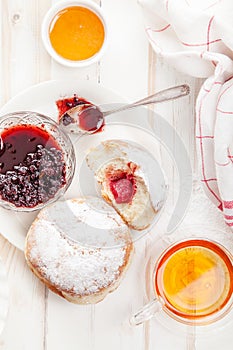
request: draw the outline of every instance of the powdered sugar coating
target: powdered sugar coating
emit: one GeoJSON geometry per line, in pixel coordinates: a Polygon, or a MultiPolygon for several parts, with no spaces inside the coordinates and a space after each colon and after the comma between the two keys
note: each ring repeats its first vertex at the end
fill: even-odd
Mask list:
{"type": "MultiPolygon", "coordinates": [[[[50,283],[58,291],[67,292],[74,296],[85,296],[97,293],[115,283],[120,277],[124,265],[131,250],[126,244],[128,238],[125,234],[125,244],[114,248],[95,248],[83,246],[68,237],[65,232],[61,232],[59,225],[54,220],[49,220],[49,209],[45,208],[40,214],[33,224],[28,233],[26,247],[26,257],[31,266],[36,269],[39,276],[50,283]]],[[[73,202],[78,209],[79,202],[73,202]]],[[[106,217],[106,222],[110,219],[106,217]]],[[[80,205],[84,202],[80,201],[80,205]]],[[[59,222],[59,215],[57,219],[59,222]]]]}

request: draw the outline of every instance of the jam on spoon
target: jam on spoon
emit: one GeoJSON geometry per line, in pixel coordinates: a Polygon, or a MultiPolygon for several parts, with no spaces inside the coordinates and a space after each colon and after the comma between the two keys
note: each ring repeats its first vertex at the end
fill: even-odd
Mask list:
{"type": "Polygon", "coordinates": [[[105,117],[111,114],[141,106],[157,103],[165,101],[172,100],[188,95],[190,90],[188,85],[183,85],[177,86],[167,89],[161,91],[136,102],[113,109],[105,112],[95,105],[81,98],[77,98],[77,104],[71,103],[70,99],[65,99],[63,103],[62,100],[57,101],[57,105],[59,110],[59,124],[68,132],[80,134],[81,133],[86,133],[91,134],[101,130],[105,122],[105,117]],[[62,103],[66,105],[70,103],[70,107],[66,108],[63,114],[58,105],[62,103]]]}
{"type": "Polygon", "coordinates": [[[93,104],[85,99],[76,95],[72,96],[74,97],[62,99],[55,102],[57,106],[59,114],[58,118],[59,124],[66,128],[66,131],[69,127],[71,133],[76,127],[77,118],[79,122],[79,128],[85,132],[93,133],[101,130],[104,125],[104,121],[102,115],[102,113],[97,106],[93,104]],[[74,116],[69,113],[74,107],[76,110],[83,112],[78,116],[74,116]]]}

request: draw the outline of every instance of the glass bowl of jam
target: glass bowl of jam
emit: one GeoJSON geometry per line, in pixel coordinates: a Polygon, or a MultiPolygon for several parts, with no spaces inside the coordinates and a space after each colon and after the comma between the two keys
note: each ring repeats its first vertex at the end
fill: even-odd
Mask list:
{"type": "Polygon", "coordinates": [[[7,209],[19,211],[31,211],[41,209],[46,205],[55,201],[65,193],[72,181],[75,169],[75,156],[73,146],[69,138],[59,127],[57,123],[48,117],[35,112],[23,112],[12,113],[5,115],[0,118],[0,205],[7,209]]]}

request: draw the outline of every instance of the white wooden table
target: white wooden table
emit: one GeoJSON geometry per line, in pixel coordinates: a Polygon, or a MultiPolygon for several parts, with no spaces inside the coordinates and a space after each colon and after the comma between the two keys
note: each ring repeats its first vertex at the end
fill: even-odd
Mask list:
{"type": "MultiPolygon", "coordinates": [[[[50,59],[43,47],[40,35],[41,21],[52,2],[48,0],[1,0],[0,5],[0,104],[2,105],[22,90],[32,85],[46,80],[68,78],[95,81],[116,92],[129,100],[135,100],[160,89],[186,82],[191,86],[191,93],[189,98],[156,106],[155,110],[161,114],[172,125],[183,140],[190,156],[194,172],[197,172],[194,135],[195,125],[195,99],[202,81],[182,75],[156,57],[148,43],[143,27],[143,21],[140,8],[136,0],[96,0],[104,9],[108,17],[110,44],[101,62],[83,69],[71,69],[60,66],[50,59]]],[[[50,292],[35,278],[26,265],[23,254],[2,237],[0,237],[0,254],[7,269],[10,292],[9,301],[9,311],[4,330],[0,337],[0,349],[9,350],[77,350],[89,350],[122,349],[149,350],[218,349],[231,350],[233,346],[233,333],[229,325],[205,337],[192,336],[188,337],[170,332],[155,320],[148,322],[143,326],[129,328],[127,321],[129,316],[145,303],[145,280],[142,266],[147,257],[148,247],[153,244],[153,235],[149,235],[136,243],[134,259],[125,279],[117,290],[96,306],[82,306],[70,304],[50,292]]],[[[202,193],[196,183],[191,204],[181,228],[193,222],[201,224],[208,215],[210,227],[216,227],[227,231],[220,215],[202,193]]],[[[177,181],[175,167],[161,148],[162,162],[170,184],[175,186],[177,181]]],[[[154,229],[162,233],[165,219],[161,217],[161,222],[154,229]]],[[[170,196],[171,207],[176,196],[175,191],[170,196]]]]}

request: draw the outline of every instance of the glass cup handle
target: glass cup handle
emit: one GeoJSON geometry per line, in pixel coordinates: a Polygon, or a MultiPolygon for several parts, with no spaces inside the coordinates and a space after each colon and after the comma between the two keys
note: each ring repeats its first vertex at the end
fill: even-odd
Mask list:
{"type": "Polygon", "coordinates": [[[162,304],[160,300],[155,298],[151,302],[147,304],[143,307],[136,313],[130,318],[130,324],[134,326],[139,325],[155,316],[156,313],[162,310],[163,305],[162,304]]]}

